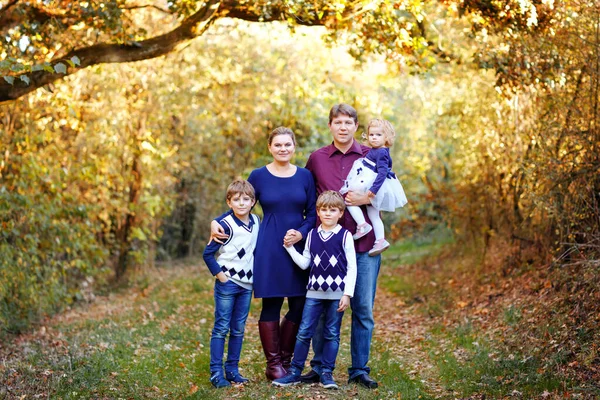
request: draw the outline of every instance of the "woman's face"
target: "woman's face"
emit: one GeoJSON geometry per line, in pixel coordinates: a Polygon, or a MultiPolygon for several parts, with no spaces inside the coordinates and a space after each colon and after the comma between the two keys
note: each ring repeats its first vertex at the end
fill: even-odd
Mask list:
{"type": "Polygon", "coordinates": [[[286,134],[281,134],[273,137],[271,144],[269,146],[269,152],[273,155],[274,160],[281,163],[290,162],[291,159],[295,151],[295,146],[291,136],[286,134]]]}

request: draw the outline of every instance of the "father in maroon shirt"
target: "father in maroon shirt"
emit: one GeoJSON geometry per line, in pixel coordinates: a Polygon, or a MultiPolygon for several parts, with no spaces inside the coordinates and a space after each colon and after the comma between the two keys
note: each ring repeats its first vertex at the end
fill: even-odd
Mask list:
{"type": "MultiPolygon", "coordinates": [[[[352,315],[351,332],[351,348],[352,364],[348,371],[349,375],[349,383],[354,382],[371,389],[379,385],[369,376],[370,370],[368,366],[372,334],[374,326],[373,309],[377,280],[381,262],[381,255],[370,257],[367,252],[373,247],[375,239],[373,231],[355,242],[357,257],[357,277],[354,296],[351,300],[352,315]]],[[[327,190],[340,190],[354,162],[367,154],[370,148],[360,144],[353,138],[358,126],[357,111],[350,105],[341,103],[333,106],[330,111],[328,125],[333,137],[333,143],[312,152],[305,167],[313,174],[318,195],[327,190]]],[[[303,382],[319,382],[323,341],[323,330],[318,327],[313,340],[314,357],[310,362],[312,369],[308,374],[302,376],[303,382]]],[[[350,192],[346,196],[346,205],[362,205],[369,204],[368,195],[350,192]]],[[[356,223],[348,212],[343,214],[340,224],[352,233],[356,232],[356,223]]],[[[368,217],[363,206],[363,212],[368,223],[368,217]]]]}

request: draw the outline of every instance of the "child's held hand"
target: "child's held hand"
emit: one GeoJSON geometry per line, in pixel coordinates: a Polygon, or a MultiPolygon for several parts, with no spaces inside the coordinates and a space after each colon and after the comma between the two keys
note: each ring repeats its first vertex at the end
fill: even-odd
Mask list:
{"type": "Polygon", "coordinates": [[[294,229],[291,229],[286,232],[286,234],[284,238],[284,247],[289,247],[297,243],[301,240],[302,240],[302,234],[298,231],[294,229]]]}
{"type": "Polygon", "coordinates": [[[339,302],[339,306],[337,310],[337,312],[342,312],[346,310],[350,305],[350,297],[347,295],[343,295],[339,302]]]}

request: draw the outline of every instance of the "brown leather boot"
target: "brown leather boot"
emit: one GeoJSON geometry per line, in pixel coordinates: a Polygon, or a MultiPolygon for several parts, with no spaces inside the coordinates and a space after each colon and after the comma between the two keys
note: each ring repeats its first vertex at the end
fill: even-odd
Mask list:
{"type": "Polygon", "coordinates": [[[262,345],[266,360],[267,367],[265,372],[267,379],[272,380],[281,378],[286,375],[286,373],[281,364],[279,334],[279,321],[259,321],[259,332],[262,345]]]}
{"type": "Polygon", "coordinates": [[[283,368],[287,371],[289,371],[291,365],[292,357],[296,341],[296,337],[299,329],[299,324],[292,322],[285,318],[283,318],[280,327],[280,347],[281,363],[283,368]]]}

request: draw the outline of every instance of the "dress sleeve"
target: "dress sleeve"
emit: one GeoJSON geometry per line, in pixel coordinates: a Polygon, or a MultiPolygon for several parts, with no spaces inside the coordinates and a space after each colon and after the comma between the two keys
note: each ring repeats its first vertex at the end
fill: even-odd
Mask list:
{"type": "MultiPolygon", "coordinates": [[[[222,246],[222,245],[212,240],[206,247],[203,253],[203,258],[210,272],[214,276],[221,272],[221,268],[217,261],[215,256],[222,246]]],[[[231,231],[228,225],[223,222],[220,216],[217,220],[224,229],[226,234],[230,235],[231,231]]]]}
{"type": "Polygon", "coordinates": [[[306,179],[307,183],[306,188],[306,200],[304,212],[304,220],[298,229],[298,230],[302,235],[305,240],[310,230],[314,228],[316,224],[316,190],[314,180],[312,173],[308,172],[306,175],[306,179]]]}
{"type": "Polygon", "coordinates": [[[375,154],[377,155],[376,164],[377,176],[373,184],[369,190],[376,195],[384,182],[390,169],[389,166],[391,163],[391,158],[388,151],[380,151],[375,154]]]}

